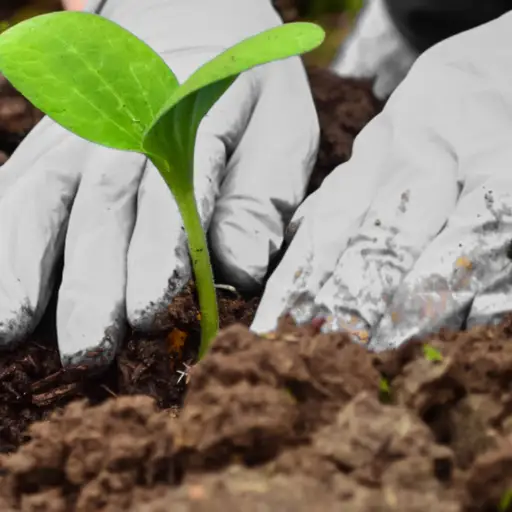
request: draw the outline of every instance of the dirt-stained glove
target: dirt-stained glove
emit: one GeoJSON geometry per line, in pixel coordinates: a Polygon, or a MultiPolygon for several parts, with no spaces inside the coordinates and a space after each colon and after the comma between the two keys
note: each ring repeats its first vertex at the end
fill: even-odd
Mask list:
{"type": "MultiPolygon", "coordinates": [[[[54,282],[54,269],[64,250],[65,262],[56,318],[62,363],[100,365],[112,360],[127,321],[140,330],[152,329],[154,318],[165,309],[192,276],[185,235],[175,201],[155,168],[141,155],[104,148],[82,140],[45,118],[31,133],[0,172],[0,345],[5,347],[23,339],[34,329],[47,305],[54,282]]],[[[243,290],[262,284],[270,258],[280,249],[286,224],[303,198],[316,155],[320,131],[305,71],[298,57],[259,67],[241,76],[207,116],[199,129],[195,159],[195,184],[200,215],[208,230],[214,259],[229,283],[243,290]]],[[[88,11],[104,3],[101,14],[130,30],[161,54],[182,82],[198,67],[235,42],[282,23],[268,0],[109,0],[105,3],[97,0],[89,3],[88,11]]]]}
{"type": "Polygon", "coordinates": [[[270,278],[252,328],[256,333],[274,330],[278,315],[288,311],[300,323],[316,318],[325,318],[324,331],[345,330],[374,350],[395,348],[408,339],[436,331],[442,327],[455,328],[495,322],[512,309],[512,87],[512,12],[492,22],[444,41],[422,55],[390,99],[383,112],[370,122],[356,140],[352,158],[333,172],[318,191],[299,208],[291,225],[296,233],[281,264],[270,278]]]}
{"type": "Polygon", "coordinates": [[[374,79],[373,91],[377,98],[383,100],[388,97],[405,77],[419,54],[404,40],[394,25],[387,11],[383,0],[366,0],[365,5],[361,11],[352,32],[341,46],[331,65],[332,71],[343,77],[374,79]]]}

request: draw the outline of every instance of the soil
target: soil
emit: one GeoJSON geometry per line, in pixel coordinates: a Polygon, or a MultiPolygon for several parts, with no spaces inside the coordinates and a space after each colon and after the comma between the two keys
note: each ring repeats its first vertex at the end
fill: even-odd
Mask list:
{"type": "MultiPolygon", "coordinates": [[[[285,318],[276,333],[262,338],[247,330],[259,297],[240,297],[228,291],[218,291],[223,329],[209,354],[185,379],[181,372],[194,360],[198,337],[198,315],[192,285],[172,304],[162,332],[148,337],[131,331],[115,363],[103,375],[91,376],[62,371],[56,349],[53,300],[41,325],[26,344],[0,358],[0,448],[5,454],[0,457],[0,510],[36,512],[159,511],[333,511],[488,512],[506,509],[512,482],[512,317],[496,327],[453,333],[443,331],[423,342],[413,341],[396,351],[375,356],[341,334],[321,334],[319,324],[298,328],[285,318]]],[[[367,83],[339,79],[322,70],[310,69],[309,74],[321,124],[321,150],[309,191],[313,191],[334,166],[349,158],[354,137],[379,110],[367,83]]],[[[3,84],[0,94],[0,148],[7,156],[41,115],[3,84]]]]}
{"type": "Polygon", "coordinates": [[[0,165],[6,162],[9,156],[33,127],[42,117],[42,113],[31,105],[23,98],[16,91],[2,75],[0,75],[0,165]]]}
{"type": "Polygon", "coordinates": [[[192,370],[185,406],[178,418],[147,396],[113,398],[94,407],[77,400],[29,428],[31,440],[0,461],[0,509],[30,511],[196,511],[349,511],[469,512],[502,510],[512,482],[512,396],[509,385],[512,372],[512,318],[497,327],[454,333],[443,332],[423,342],[414,341],[394,352],[375,356],[341,334],[321,334],[317,326],[296,328],[285,318],[274,335],[260,338],[238,323],[222,331],[208,356],[192,370]],[[435,359],[425,356],[425,342],[438,353],[435,359]]]}

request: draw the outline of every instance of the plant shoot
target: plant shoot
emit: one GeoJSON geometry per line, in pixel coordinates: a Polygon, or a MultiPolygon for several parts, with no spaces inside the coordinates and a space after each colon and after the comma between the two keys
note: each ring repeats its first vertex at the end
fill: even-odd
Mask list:
{"type": "Polygon", "coordinates": [[[390,383],[388,379],[382,376],[379,382],[379,399],[381,403],[387,404],[391,403],[392,399],[392,394],[391,387],[390,383]]]}
{"type": "Polygon", "coordinates": [[[426,359],[431,362],[442,362],[443,360],[443,356],[441,352],[437,349],[428,344],[424,344],[422,347],[423,352],[425,359],[426,359]]]}
{"type": "Polygon", "coordinates": [[[0,37],[0,70],[18,91],[52,119],[73,133],[92,142],[115,149],[142,153],[153,162],[176,200],[187,236],[201,312],[201,339],[199,358],[203,357],[218,330],[218,311],[214,281],[206,239],[198,213],[193,186],[194,152],[197,131],[202,119],[241,73],[259,65],[308,52],[321,44],[325,35],[320,27],[311,23],[290,23],[271,29],[249,38],[226,50],[199,68],[182,85],[160,56],[136,36],[115,23],[98,15],[80,12],[60,12],[38,16],[20,23],[2,33],[0,37]]]}

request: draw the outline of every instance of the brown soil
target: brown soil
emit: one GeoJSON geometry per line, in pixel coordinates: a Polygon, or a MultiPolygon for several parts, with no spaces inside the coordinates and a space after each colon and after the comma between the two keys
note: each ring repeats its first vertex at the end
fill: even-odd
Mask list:
{"type": "MultiPolygon", "coordinates": [[[[178,415],[186,382],[178,372],[195,357],[198,325],[193,290],[189,289],[175,301],[166,320],[166,331],[150,337],[131,332],[114,364],[104,375],[93,377],[61,370],[55,343],[54,302],[33,337],[20,349],[2,356],[0,363],[0,448],[9,454],[0,457],[0,510],[11,511],[215,511],[331,511],[492,512],[502,508],[512,486],[512,318],[499,326],[456,333],[443,332],[422,343],[413,341],[399,350],[377,356],[350,342],[344,335],[321,335],[317,325],[296,329],[285,319],[273,337],[258,337],[247,330],[259,298],[240,298],[223,291],[220,296],[223,329],[208,357],[192,371],[184,407],[178,415]],[[425,343],[439,352],[435,361],[425,353],[425,343]]],[[[322,128],[322,146],[310,191],[316,188],[327,172],[350,155],[353,137],[379,109],[366,84],[338,79],[321,70],[309,71],[322,128]]],[[[17,98],[0,97],[0,144],[7,155],[20,138],[39,115],[17,98]],[[23,113],[13,115],[10,106],[23,103],[23,113]]]]}
{"type": "Polygon", "coordinates": [[[496,511],[512,485],[512,437],[510,380],[512,369],[512,319],[495,328],[482,328],[456,334],[442,333],[426,341],[439,353],[438,361],[425,356],[424,344],[415,341],[395,352],[374,356],[341,334],[322,334],[312,326],[298,329],[285,320],[273,337],[258,337],[239,324],[223,330],[206,359],[193,370],[183,411],[178,418],[145,396],[115,398],[93,408],[79,400],[30,427],[31,440],[0,461],[0,509],[31,511],[202,511],[350,511],[475,512],[496,511]]]}
{"type": "Polygon", "coordinates": [[[371,84],[365,81],[342,79],[327,71],[316,67],[309,67],[308,74],[319,119],[321,132],[321,142],[317,162],[308,189],[308,194],[314,192],[321,184],[324,178],[338,165],[348,160],[351,155],[354,138],[361,130],[380,110],[382,106],[374,97],[371,91],[371,84]]]}
{"type": "Polygon", "coordinates": [[[33,107],[18,94],[2,75],[0,75],[0,165],[3,164],[25,136],[31,129],[42,117],[41,112],[33,107]]]}

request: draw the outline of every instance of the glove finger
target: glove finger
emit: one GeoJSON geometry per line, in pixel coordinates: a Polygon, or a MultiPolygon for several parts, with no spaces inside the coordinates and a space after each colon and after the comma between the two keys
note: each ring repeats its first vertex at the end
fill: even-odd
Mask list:
{"type": "Polygon", "coordinates": [[[512,232],[512,195],[510,187],[509,169],[505,170],[501,175],[463,195],[445,230],[439,235],[423,254],[397,291],[388,312],[383,318],[371,347],[377,350],[396,347],[408,339],[436,331],[443,327],[459,330],[471,310],[471,323],[478,322],[498,311],[503,311],[510,301],[510,296],[506,297],[503,303],[492,302],[510,287],[512,266],[508,253],[512,232]]]}
{"type": "Polygon", "coordinates": [[[60,354],[63,365],[105,366],[113,359],[120,340],[125,332],[126,313],[125,304],[126,278],[126,256],[135,220],[137,191],[145,164],[145,158],[139,154],[114,150],[97,146],[91,152],[73,207],[68,229],[65,252],[65,264],[57,309],[57,324],[60,354]]]}
{"type": "Polygon", "coordinates": [[[270,64],[255,71],[260,75],[261,90],[252,116],[240,142],[229,160],[227,177],[222,184],[220,196],[216,204],[210,232],[210,237],[216,265],[226,281],[241,289],[251,290],[260,286],[267,272],[269,262],[281,247],[284,235],[284,227],[303,198],[312,170],[318,149],[319,129],[315,108],[303,66],[297,58],[282,62],[270,64]]]}
{"type": "MultiPolygon", "coordinates": [[[[191,276],[191,268],[187,243],[182,221],[174,198],[156,169],[149,164],[139,191],[137,219],[129,250],[128,263],[127,312],[129,321],[134,328],[147,331],[155,328],[155,321],[166,311],[176,294],[180,292],[191,276]]],[[[255,96],[250,73],[239,78],[204,119],[199,129],[195,147],[194,178],[196,201],[204,229],[208,229],[221,182],[225,177],[227,156],[238,143],[253,110],[255,96]]]]}
{"type": "Polygon", "coordinates": [[[298,228],[281,262],[268,281],[262,299],[251,328],[255,332],[264,333],[275,329],[278,318],[289,311],[297,303],[313,302],[316,295],[331,274],[337,260],[346,247],[349,240],[357,231],[379,187],[387,178],[386,169],[380,169],[380,162],[384,159],[392,137],[392,132],[387,115],[383,113],[376,117],[361,133],[355,141],[353,155],[349,161],[338,168],[326,178],[318,191],[307,200],[306,215],[297,217],[298,228]],[[364,149],[371,146],[371,152],[364,149]]]}
{"type": "Polygon", "coordinates": [[[69,212],[74,198],[85,158],[89,145],[56,125],[43,122],[31,134],[27,140],[1,169],[0,226],[0,337],[0,346],[6,346],[22,340],[35,328],[45,310],[52,291],[56,264],[62,252],[69,212]]]}

